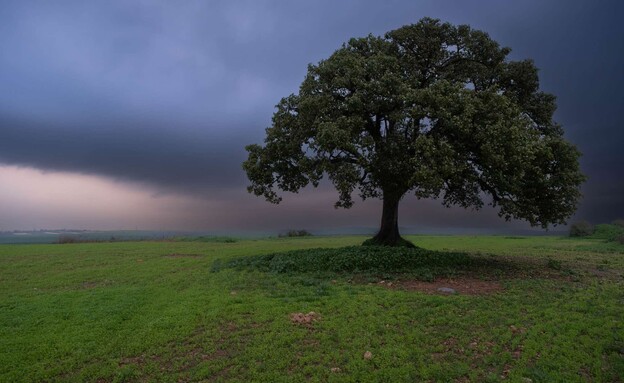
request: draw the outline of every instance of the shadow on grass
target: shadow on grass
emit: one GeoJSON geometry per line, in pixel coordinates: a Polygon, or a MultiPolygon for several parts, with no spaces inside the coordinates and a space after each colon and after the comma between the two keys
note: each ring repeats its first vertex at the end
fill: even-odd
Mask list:
{"type": "Polygon", "coordinates": [[[514,278],[535,276],[552,271],[544,263],[527,262],[521,259],[512,259],[489,255],[480,255],[461,252],[449,252],[435,251],[418,248],[413,249],[365,246],[353,246],[338,248],[323,248],[299,250],[263,255],[242,257],[223,261],[218,259],[213,263],[212,271],[217,272],[223,269],[250,270],[281,274],[308,274],[323,275],[327,274],[358,275],[380,275],[386,278],[394,276],[409,276],[420,280],[431,281],[439,277],[469,276],[487,279],[514,278]]]}

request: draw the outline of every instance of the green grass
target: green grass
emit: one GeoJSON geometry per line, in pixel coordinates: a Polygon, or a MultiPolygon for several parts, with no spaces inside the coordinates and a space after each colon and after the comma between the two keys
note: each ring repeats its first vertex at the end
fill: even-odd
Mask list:
{"type": "Polygon", "coordinates": [[[218,271],[223,267],[242,270],[249,269],[281,273],[348,273],[352,274],[399,273],[412,273],[416,271],[430,271],[439,270],[439,274],[455,269],[468,267],[474,260],[464,253],[431,251],[422,249],[410,249],[403,247],[395,248],[375,246],[352,246],[337,248],[317,248],[235,258],[223,263],[219,259],[213,263],[213,270],[218,271]]]}
{"type": "Polygon", "coordinates": [[[624,235],[624,227],[619,225],[613,224],[600,224],[595,226],[595,230],[591,237],[591,238],[607,240],[608,241],[616,241],[619,237],[624,235]]]}
{"type": "Polygon", "coordinates": [[[590,238],[465,236],[407,236],[420,250],[352,247],[361,244],[364,237],[316,237],[255,240],[98,243],[55,245],[0,245],[0,382],[239,381],[292,382],[425,381],[524,382],[618,382],[624,374],[624,246],[590,238]],[[468,278],[499,282],[505,290],[493,295],[437,295],[400,288],[402,282],[410,280],[439,280],[468,278]],[[315,311],[321,318],[308,326],[290,323],[290,313],[315,311]],[[393,280],[397,288],[379,284],[381,280],[393,280]],[[368,361],[363,356],[367,350],[374,356],[368,361]]]}

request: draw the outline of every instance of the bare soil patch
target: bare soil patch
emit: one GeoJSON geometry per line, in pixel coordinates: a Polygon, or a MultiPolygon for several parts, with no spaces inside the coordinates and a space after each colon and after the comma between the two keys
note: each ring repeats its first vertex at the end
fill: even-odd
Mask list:
{"type": "MultiPolygon", "coordinates": [[[[237,326],[232,322],[230,322],[220,330],[224,337],[218,338],[214,347],[206,348],[203,343],[205,342],[206,329],[202,326],[197,327],[189,336],[181,340],[171,341],[167,347],[168,351],[162,354],[141,355],[122,358],[117,364],[121,367],[129,365],[136,366],[142,373],[148,370],[156,368],[163,372],[184,374],[191,370],[203,362],[209,361],[230,359],[236,351],[225,344],[226,339],[226,335],[237,330],[237,326]]],[[[221,371],[215,374],[215,379],[227,373],[232,366],[227,366],[221,371]]],[[[190,378],[182,376],[177,381],[191,381],[190,378]]],[[[138,378],[138,381],[149,381],[148,379],[144,379],[138,378]]]]}
{"type": "Polygon", "coordinates": [[[321,319],[319,314],[312,311],[307,314],[301,313],[291,313],[290,315],[290,319],[293,324],[308,326],[312,325],[312,324],[317,321],[321,319]]]}
{"type": "Polygon", "coordinates": [[[505,290],[499,282],[491,280],[485,280],[468,277],[458,277],[454,278],[441,278],[432,282],[413,280],[397,281],[391,284],[387,283],[380,283],[389,287],[407,290],[421,291],[429,294],[448,295],[453,293],[465,295],[485,295],[497,293],[505,290]]]}
{"type": "Polygon", "coordinates": [[[81,283],[83,284],[80,286],[85,289],[92,289],[98,287],[100,284],[97,282],[89,281],[81,283]]]}

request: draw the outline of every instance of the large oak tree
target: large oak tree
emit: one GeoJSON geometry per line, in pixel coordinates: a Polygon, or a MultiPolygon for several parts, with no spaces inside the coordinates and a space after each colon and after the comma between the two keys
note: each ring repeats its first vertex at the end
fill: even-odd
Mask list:
{"type": "Polygon", "coordinates": [[[515,61],[508,60],[509,48],[502,47],[485,33],[464,25],[456,26],[426,17],[417,23],[388,32],[383,37],[371,36],[351,39],[327,59],[310,66],[299,92],[282,99],[266,132],[265,145],[247,145],[249,155],[243,166],[251,182],[247,190],[274,203],[281,202],[276,189],[295,192],[309,184],[317,186],[323,176],[327,176],[338,191],[337,207],[349,208],[353,205],[352,194],[357,190],[361,198],[383,198],[383,209],[380,230],[370,243],[386,245],[405,244],[398,231],[398,210],[400,200],[409,193],[421,198],[441,198],[444,205],[481,208],[486,202],[498,208],[500,217],[526,220],[532,225],[546,226],[564,222],[575,210],[584,178],[579,169],[579,151],[564,139],[562,128],[552,119],[556,106],[554,96],[539,90],[538,71],[531,60],[515,61]]]}

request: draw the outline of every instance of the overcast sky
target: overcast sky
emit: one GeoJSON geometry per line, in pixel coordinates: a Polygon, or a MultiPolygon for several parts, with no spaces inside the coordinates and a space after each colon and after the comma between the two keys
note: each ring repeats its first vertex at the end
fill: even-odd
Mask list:
{"type": "MultiPolygon", "coordinates": [[[[502,45],[512,47],[512,59],[532,58],[540,70],[541,88],[559,98],[556,120],[563,125],[567,138],[583,151],[582,168],[590,179],[583,188],[585,196],[574,219],[586,219],[598,223],[624,217],[624,29],[621,18],[624,12],[622,1],[502,1],[182,1],[0,1],[0,230],[41,228],[246,230],[265,231],[293,228],[328,229],[377,226],[382,206],[376,200],[358,204],[351,210],[334,210],[336,193],[327,187],[287,197],[280,207],[246,193],[247,180],[241,168],[246,144],[261,142],[278,99],[297,91],[309,64],[327,57],[349,38],[382,33],[428,16],[484,30],[502,45]]],[[[491,207],[479,212],[443,208],[438,201],[421,201],[407,196],[400,209],[400,225],[423,230],[526,228],[525,223],[503,223],[491,207]]]]}

